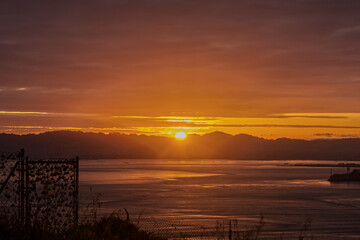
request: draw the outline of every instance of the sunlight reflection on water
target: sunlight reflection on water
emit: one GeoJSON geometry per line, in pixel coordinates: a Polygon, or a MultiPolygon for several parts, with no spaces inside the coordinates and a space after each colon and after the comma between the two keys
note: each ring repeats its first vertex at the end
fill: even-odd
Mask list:
{"type": "Polygon", "coordinates": [[[173,171],[149,170],[135,170],[123,171],[122,170],[120,174],[116,169],[115,171],[106,171],[100,174],[95,171],[91,171],[87,172],[85,171],[81,173],[81,184],[124,184],[141,183],[158,181],[167,180],[175,180],[179,178],[185,178],[202,177],[219,175],[221,174],[211,174],[191,172],[173,171]]]}

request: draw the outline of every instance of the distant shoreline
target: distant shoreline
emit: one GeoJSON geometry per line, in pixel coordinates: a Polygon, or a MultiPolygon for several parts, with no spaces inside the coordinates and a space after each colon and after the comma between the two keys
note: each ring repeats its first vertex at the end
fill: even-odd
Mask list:
{"type": "Polygon", "coordinates": [[[107,135],[103,134],[66,131],[56,131],[33,135],[24,135],[0,134],[0,152],[14,152],[25,148],[26,155],[30,157],[47,157],[51,158],[66,157],[73,157],[77,156],[83,159],[193,159],[217,159],[240,160],[284,160],[288,161],[295,160],[358,161],[360,160],[360,139],[356,138],[324,140],[323,139],[311,140],[292,139],[284,138],[271,140],[244,134],[232,135],[219,132],[215,132],[203,135],[188,135],[187,140],[181,141],[170,138],[155,136],[112,134],[107,135]]]}
{"type": "Polygon", "coordinates": [[[310,167],[334,167],[343,168],[347,167],[351,168],[358,167],[360,168],[360,164],[352,163],[341,163],[337,164],[294,164],[292,165],[288,164],[284,164],[284,166],[293,166],[310,167]]]}

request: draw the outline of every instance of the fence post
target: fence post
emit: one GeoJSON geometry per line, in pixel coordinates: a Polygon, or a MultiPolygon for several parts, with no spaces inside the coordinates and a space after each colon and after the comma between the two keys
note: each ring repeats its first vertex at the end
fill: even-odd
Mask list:
{"type": "Polygon", "coordinates": [[[20,159],[19,157],[20,165],[20,187],[19,191],[20,199],[20,218],[23,225],[25,222],[24,214],[25,208],[25,203],[24,182],[25,178],[24,165],[24,149],[21,149],[20,154],[20,159]]]}
{"type": "Polygon", "coordinates": [[[28,230],[30,225],[30,210],[29,193],[29,166],[28,162],[29,160],[27,156],[26,155],[25,162],[25,224],[26,230],[28,230]]]}
{"type": "Polygon", "coordinates": [[[232,227],[231,224],[232,226],[231,222],[232,222],[230,218],[229,223],[229,240],[232,240],[232,227]]]}
{"type": "Polygon", "coordinates": [[[78,199],[79,189],[79,157],[76,157],[75,160],[75,180],[74,203],[74,222],[75,228],[78,224],[78,217],[79,203],[78,199]]]}

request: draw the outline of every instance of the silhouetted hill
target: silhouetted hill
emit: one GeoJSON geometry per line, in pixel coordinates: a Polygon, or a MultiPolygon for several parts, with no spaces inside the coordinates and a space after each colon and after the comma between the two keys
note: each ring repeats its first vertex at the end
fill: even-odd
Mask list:
{"type": "Polygon", "coordinates": [[[350,139],[331,139],[303,140],[282,138],[274,140],[269,140],[244,134],[240,134],[234,136],[220,132],[216,132],[203,135],[189,135],[185,141],[179,141],[171,138],[156,136],[134,135],[116,134],[90,133],[66,131],[59,131],[55,132],[48,132],[36,135],[34,134],[23,135],[5,134],[0,134],[0,152],[15,151],[24,148],[29,156],[40,157],[54,157],[79,156],[82,158],[213,158],[236,159],[257,159],[261,160],[274,159],[296,159],[303,160],[307,159],[322,160],[360,160],[360,139],[356,138],[350,139]]]}

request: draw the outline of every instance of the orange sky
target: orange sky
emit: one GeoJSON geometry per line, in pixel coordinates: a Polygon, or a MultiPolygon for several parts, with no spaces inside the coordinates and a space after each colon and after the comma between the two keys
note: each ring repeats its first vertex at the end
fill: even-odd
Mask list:
{"type": "Polygon", "coordinates": [[[166,1],[162,0],[146,1],[43,1],[33,2],[4,0],[0,5],[0,132],[15,133],[34,133],[52,130],[76,130],[102,132],[140,133],[171,136],[180,129],[189,133],[202,133],[221,131],[233,134],[246,133],[267,138],[288,137],[297,138],[360,137],[360,16],[360,2],[355,0],[337,1],[266,1],[262,0],[246,1],[239,0],[215,1],[166,1]]]}

